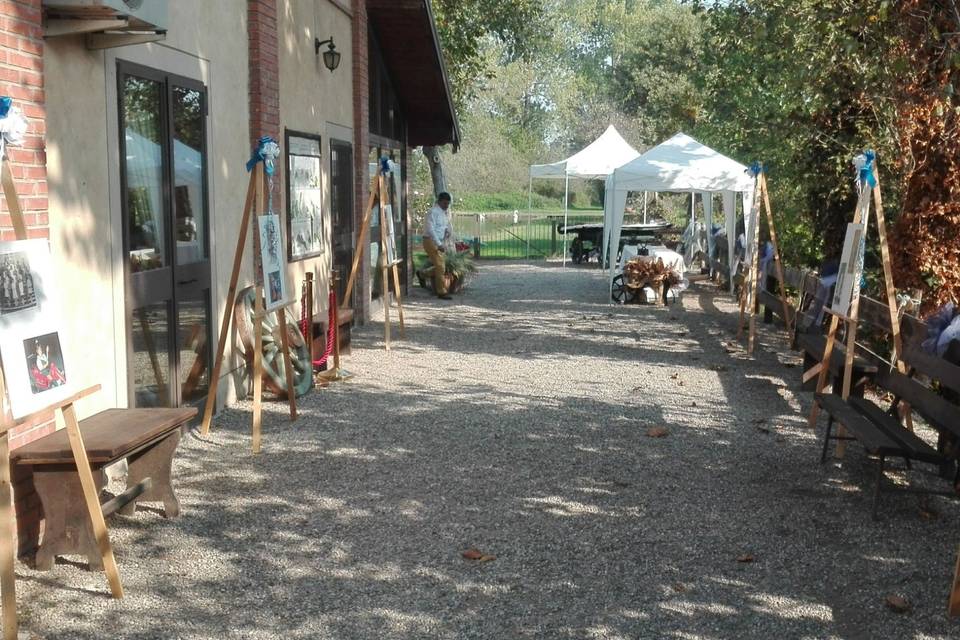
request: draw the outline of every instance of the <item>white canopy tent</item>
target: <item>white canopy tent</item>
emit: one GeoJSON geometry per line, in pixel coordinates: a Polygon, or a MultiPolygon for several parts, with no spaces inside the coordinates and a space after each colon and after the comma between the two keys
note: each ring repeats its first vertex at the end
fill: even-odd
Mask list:
{"type": "MultiPolygon", "coordinates": [[[[606,178],[617,168],[641,156],[630,144],[625,141],[612,124],[595,141],[577,153],[561,161],[548,164],[531,165],[529,171],[528,204],[528,215],[532,205],[532,182],[534,178],[543,179],[565,179],[564,212],[564,224],[566,228],[568,215],[569,184],[570,178],[597,179],[606,178]]],[[[564,234],[564,247],[563,262],[565,266],[567,252],[567,234],[564,234]]]]}
{"type": "Polygon", "coordinates": [[[731,292],[736,234],[736,195],[742,196],[746,237],[750,237],[754,217],[752,211],[754,187],[755,182],[747,167],[698,142],[685,134],[679,133],[635,159],[615,169],[606,181],[604,251],[611,269],[616,261],[628,192],[650,191],[655,192],[688,192],[701,195],[708,220],[712,219],[712,195],[721,194],[728,244],[728,264],[731,269],[731,292]]]}

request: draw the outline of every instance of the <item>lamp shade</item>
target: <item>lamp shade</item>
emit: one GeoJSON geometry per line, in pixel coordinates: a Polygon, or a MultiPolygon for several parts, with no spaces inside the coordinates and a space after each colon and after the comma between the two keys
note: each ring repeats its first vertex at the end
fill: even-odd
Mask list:
{"type": "Polygon", "coordinates": [[[322,56],[323,56],[324,65],[332,72],[339,66],[341,58],[341,53],[335,50],[331,44],[329,49],[323,52],[322,56]]]}

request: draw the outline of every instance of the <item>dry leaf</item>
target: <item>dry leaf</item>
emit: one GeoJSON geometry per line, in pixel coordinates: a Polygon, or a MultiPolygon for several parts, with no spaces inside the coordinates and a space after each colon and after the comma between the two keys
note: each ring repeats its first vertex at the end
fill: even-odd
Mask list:
{"type": "Polygon", "coordinates": [[[698,406],[696,402],[695,401],[691,403],[692,408],[693,407],[697,407],[698,406]]]}
{"type": "Polygon", "coordinates": [[[491,555],[485,554],[478,558],[478,562],[485,562],[492,561],[496,559],[496,555],[491,555]]]}
{"type": "Polygon", "coordinates": [[[911,610],[912,606],[910,602],[905,598],[901,596],[891,594],[886,597],[885,603],[888,608],[898,613],[905,613],[911,610]]]}
{"type": "Polygon", "coordinates": [[[466,559],[471,560],[477,560],[481,559],[484,555],[483,553],[475,549],[469,549],[462,552],[462,556],[466,559]]]}
{"type": "Polygon", "coordinates": [[[653,438],[659,438],[667,436],[668,432],[665,428],[661,427],[652,427],[647,430],[646,435],[653,438]]]}
{"type": "Polygon", "coordinates": [[[679,379],[679,373],[676,372],[670,375],[671,379],[679,379]]]}
{"type": "Polygon", "coordinates": [[[754,561],[754,555],[747,553],[739,555],[735,560],[740,563],[749,563],[754,561]]]}
{"type": "Polygon", "coordinates": [[[689,588],[682,583],[674,583],[672,586],[673,591],[680,593],[688,592],[689,588]]]}

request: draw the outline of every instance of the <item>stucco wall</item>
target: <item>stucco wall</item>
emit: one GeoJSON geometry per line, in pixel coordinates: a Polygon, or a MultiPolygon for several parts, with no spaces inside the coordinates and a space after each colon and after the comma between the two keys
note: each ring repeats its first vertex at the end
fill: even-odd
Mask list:
{"type": "MultiPolygon", "coordinates": [[[[248,156],[247,37],[245,0],[170,0],[170,24],[165,42],[97,51],[86,50],[82,37],[47,38],[44,57],[47,93],[47,158],[49,178],[50,235],[64,299],[64,325],[77,382],[103,384],[103,391],[82,404],[83,415],[105,407],[127,405],[126,328],[120,200],[116,62],[125,60],[200,80],[208,89],[208,170],[214,324],[212,335],[215,344],[225,300],[248,177],[244,165],[248,156]]],[[[234,384],[221,384],[221,399],[234,397],[234,384]]],[[[253,280],[248,255],[240,284],[253,280]]]]}
{"type": "MultiPolygon", "coordinates": [[[[289,264],[289,283],[298,296],[306,272],[312,269],[318,282],[316,312],[321,315],[326,309],[331,260],[330,137],[352,142],[352,56],[351,17],[329,0],[278,0],[278,13],[280,102],[281,135],[287,129],[321,136],[323,158],[321,162],[325,235],[322,255],[289,264]],[[333,73],[325,67],[321,56],[315,54],[314,39],[326,40],[332,36],[342,57],[339,66],[333,73]]],[[[284,184],[276,186],[282,199],[286,197],[286,167],[284,167],[284,184]]]]}

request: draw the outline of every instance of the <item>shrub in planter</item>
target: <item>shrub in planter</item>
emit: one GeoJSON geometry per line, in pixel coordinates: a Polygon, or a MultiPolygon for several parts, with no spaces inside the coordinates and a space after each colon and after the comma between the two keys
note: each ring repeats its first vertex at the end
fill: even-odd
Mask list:
{"type": "MultiPolygon", "coordinates": [[[[449,252],[445,254],[445,277],[448,293],[457,293],[465,287],[471,274],[477,270],[473,257],[469,252],[449,252]]],[[[420,262],[416,271],[416,276],[421,287],[433,291],[432,265],[427,258],[420,262]]]]}

